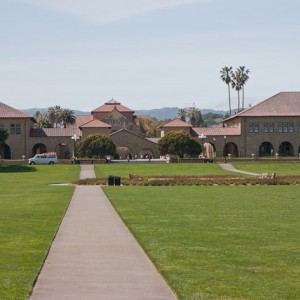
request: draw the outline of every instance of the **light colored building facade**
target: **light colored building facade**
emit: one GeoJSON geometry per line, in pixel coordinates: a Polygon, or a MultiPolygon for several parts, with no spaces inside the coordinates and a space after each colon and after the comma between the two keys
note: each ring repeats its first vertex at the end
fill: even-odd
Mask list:
{"type": "MultiPolygon", "coordinates": [[[[171,131],[182,130],[190,134],[205,147],[204,155],[208,157],[221,156],[243,157],[260,156],[298,156],[300,152],[300,92],[282,92],[226,119],[221,127],[210,127],[196,128],[187,123],[177,119],[160,126],[162,136],[171,131]]],[[[91,115],[83,116],[77,116],[75,125],[64,128],[34,128],[35,120],[30,116],[0,102],[0,128],[7,129],[10,133],[5,145],[0,145],[0,156],[7,158],[19,159],[23,156],[30,157],[36,153],[51,152],[57,152],[60,158],[71,157],[74,150],[75,141],[71,137],[77,136],[81,139],[93,133],[105,134],[111,137],[117,148],[117,152],[122,159],[128,156],[135,158],[140,158],[149,155],[154,158],[159,158],[157,143],[158,139],[148,139],[143,137],[141,128],[134,121],[134,112],[115,100],[111,100],[91,112],[91,115]]]]}

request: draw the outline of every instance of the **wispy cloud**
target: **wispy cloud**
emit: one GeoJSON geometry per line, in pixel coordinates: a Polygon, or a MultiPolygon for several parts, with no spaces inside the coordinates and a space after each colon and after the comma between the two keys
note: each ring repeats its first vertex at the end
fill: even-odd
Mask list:
{"type": "Polygon", "coordinates": [[[39,6],[48,9],[70,14],[75,15],[91,22],[102,23],[109,23],[120,20],[129,18],[133,16],[159,10],[168,8],[196,3],[205,3],[213,0],[108,0],[110,1],[104,0],[14,0],[20,3],[22,3],[39,6]]]}

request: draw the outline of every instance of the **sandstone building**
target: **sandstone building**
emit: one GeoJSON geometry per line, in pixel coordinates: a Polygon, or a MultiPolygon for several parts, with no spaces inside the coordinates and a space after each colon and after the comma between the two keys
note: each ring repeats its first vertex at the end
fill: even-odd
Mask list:
{"type": "MultiPolygon", "coordinates": [[[[176,119],[161,126],[161,136],[172,130],[183,130],[191,135],[206,147],[203,154],[207,157],[222,156],[242,157],[261,156],[298,156],[300,152],[300,92],[281,92],[267,99],[224,120],[223,126],[196,128],[187,123],[176,119]]],[[[75,125],[64,128],[34,128],[35,119],[30,116],[5,104],[0,102],[0,127],[9,130],[9,137],[5,145],[0,145],[0,156],[6,158],[19,159],[23,156],[30,157],[36,153],[51,152],[57,152],[60,158],[71,157],[74,150],[74,135],[81,139],[92,133],[98,133],[109,135],[115,144],[120,157],[124,158],[128,155],[133,158],[140,158],[149,155],[155,158],[159,157],[157,146],[158,139],[143,138],[141,129],[134,121],[134,111],[124,106],[119,102],[112,100],[92,111],[90,115],[84,116],[77,116],[75,125]]]]}

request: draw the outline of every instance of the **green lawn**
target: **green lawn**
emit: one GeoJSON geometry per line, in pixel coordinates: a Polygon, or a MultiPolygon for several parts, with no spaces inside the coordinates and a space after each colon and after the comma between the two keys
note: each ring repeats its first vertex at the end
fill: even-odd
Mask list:
{"type": "Polygon", "coordinates": [[[299,219],[300,203],[300,186],[238,186],[182,187],[175,186],[171,187],[105,187],[104,190],[124,220],[180,299],[300,299],[300,223],[299,219]]]}
{"type": "Polygon", "coordinates": [[[260,173],[275,173],[280,176],[285,176],[296,175],[300,176],[300,160],[299,162],[289,163],[276,163],[272,162],[268,163],[259,163],[253,162],[246,163],[234,162],[233,164],[237,169],[251,172],[260,173]]]}
{"type": "Polygon", "coordinates": [[[106,177],[112,175],[124,177],[128,177],[129,174],[137,174],[141,176],[153,176],[157,175],[166,176],[196,176],[217,175],[221,175],[232,174],[232,172],[225,171],[220,168],[218,164],[192,163],[186,163],[156,164],[152,163],[140,164],[130,164],[103,164],[95,165],[95,171],[97,177],[106,177]]]}
{"type": "Polygon", "coordinates": [[[50,186],[51,183],[62,183],[69,182],[77,178],[79,174],[79,166],[53,165],[55,166],[29,166],[0,168],[0,180],[1,184],[0,197],[0,299],[26,299],[31,291],[35,279],[40,269],[70,200],[74,190],[74,186],[50,186]]]}

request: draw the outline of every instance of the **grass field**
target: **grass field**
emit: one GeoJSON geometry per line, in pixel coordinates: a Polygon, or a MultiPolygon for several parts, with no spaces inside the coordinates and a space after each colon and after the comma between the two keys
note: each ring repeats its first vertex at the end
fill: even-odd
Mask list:
{"type": "Polygon", "coordinates": [[[232,172],[222,170],[218,164],[191,163],[171,164],[157,164],[151,163],[147,164],[132,164],[105,164],[95,165],[95,171],[97,177],[106,177],[110,175],[114,175],[124,177],[128,177],[129,174],[137,174],[141,176],[153,176],[157,175],[166,176],[170,175],[175,176],[198,176],[217,175],[221,175],[232,174],[232,172]]]}
{"type": "Polygon", "coordinates": [[[0,197],[0,299],[27,299],[33,285],[35,279],[41,267],[59,225],[65,212],[72,195],[74,188],[73,186],[50,186],[51,183],[60,183],[69,182],[77,178],[79,174],[79,166],[66,166],[55,165],[53,166],[29,166],[0,168],[0,180],[1,184],[0,197]]]}
{"type": "Polygon", "coordinates": [[[238,162],[234,162],[233,164],[237,169],[251,172],[262,173],[275,173],[280,176],[292,176],[296,175],[300,176],[300,160],[299,162],[291,163],[282,163],[284,162],[276,163],[272,162],[266,163],[262,163],[250,162],[246,163],[238,162]]]}
{"type": "MultiPolygon", "coordinates": [[[[299,198],[300,186],[189,186],[143,187],[132,186],[124,187],[104,187],[105,191],[128,226],[181,299],[300,299],[300,245],[299,198]]],[[[0,299],[27,299],[33,284],[72,195],[74,186],[52,186],[48,184],[70,182],[79,176],[79,165],[55,165],[53,166],[33,166],[0,168],[0,299]]],[[[126,164],[94,165],[98,178],[113,175],[126,177],[130,174],[138,174],[142,176],[169,175],[175,176],[180,175],[224,175],[233,173],[224,171],[216,164],[146,164],[142,165],[126,164]]],[[[268,172],[275,172],[280,175],[297,175],[298,164],[244,164],[240,163],[235,166],[240,169],[259,173],[268,172]]]]}
{"type": "Polygon", "coordinates": [[[205,187],[104,187],[105,192],[119,213],[180,299],[300,299],[300,224],[299,220],[300,202],[299,198],[300,186],[212,186],[205,187]]]}

